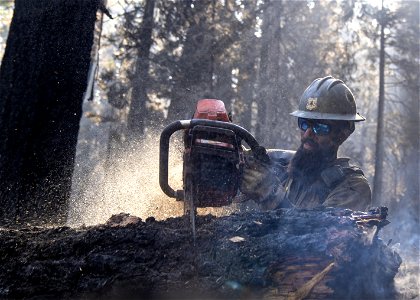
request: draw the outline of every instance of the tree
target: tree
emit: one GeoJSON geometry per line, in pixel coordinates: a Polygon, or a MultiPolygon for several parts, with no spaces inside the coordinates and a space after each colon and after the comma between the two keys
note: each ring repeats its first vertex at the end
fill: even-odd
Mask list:
{"type": "Polygon", "coordinates": [[[234,117],[233,121],[238,124],[249,130],[252,130],[252,106],[255,100],[254,99],[257,75],[257,70],[259,46],[258,39],[256,35],[257,30],[256,25],[257,19],[258,3],[254,1],[246,1],[244,7],[243,12],[244,26],[245,28],[242,34],[242,39],[237,41],[236,46],[237,52],[236,59],[233,63],[234,70],[237,70],[233,80],[236,81],[236,96],[233,108],[234,117]]]}
{"type": "Polygon", "coordinates": [[[154,23],[154,16],[155,0],[146,0],[143,15],[142,24],[138,31],[137,55],[134,75],[132,79],[133,85],[130,107],[127,123],[130,138],[138,138],[142,136],[144,132],[144,125],[147,114],[147,104],[149,100],[147,93],[147,89],[149,81],[149,64],[150,49],[153,43],[152,34],[154,23]]]}
{"type": "Polygon", "coordinates": [[[257,136],[263,144],[270,146],[271,136],[266,133],[267,128],[270,128],[276,120],[272,116],[269,110],[273,110],[275,115],[279,106],[274,104],[279,100],[279,90],[278,86],[280,78],[280,67],[282,54],[280,49],[281,27],[280,21],[283,11],[283,5],[282,1],[266,1],[263,16],[259,72],[258,97],[258,119],[257,136]]]}
{"type": "Polygon", "coordinates": [[[211,18],[212,0],[206,0],[204,1],[199,1],[186,11],[186,16],[189,25],[186,31],[185,37],[185,41],[182,48],[182,54],[176,64],[173,75],[174,81],[174,85],[173,90],[174,94],[169,108],[168,117],[169,120],[184,119],[190,118],[193,112],[195,103],[199,98],[212,97],[214,62],[214,51],[213,47],[214,43],[214,35],[211,30],[211,18]]]}
{"type": "Polygon", "coordinates": [[[264,11],[261,17],[262,21],[260,44],[259,76],[257,85],[258,123],[257,138],[269,147],[284,148],[297,146],[298,136],[296,123],[288,114],[297,108],[298,100],[303,91],[315,78],[330,75],[346,80],[355,66],[347,47],[348,43],[343,39],[344,34],[338,34],[346,25],[345,11],[338,2],[326,1],[273,1],[265,0],[264,11]]]}
{"type": "Polygon", "coordinates": [[[36,1],[16,0],[14,14],[0,71],[0,138],[2,142],[0,146],[0,223],[9,222],[61,223],[65,221],[67,210],[67,202],[70,193],[73,164],[82,109],[83,94],[86,89],[96,12],[101,2],[80,0],[68,1],[63,0],[55,1],[44,0],[36,1]]]}
{"type": "MultiPolygon", "coordinates": [[[[369,148],[374,149],[375,153],[370,154],[371,163],[374,168],[374,205],[387,205],[394,211],[400,211],[402,198],[410,199],[414,195],[418,195],[418,182],[408,179],[407,174],[413,179],[417,176],[413,168],[418,171],[417,139],[413,139],[413,130],[418,132],[418,92],[419,88],[418,79],[419,50],[418,41],[418,3],[414,1],[405,1],[396,3],[387,2],[388,6],[376,8],[364,3],[361,7],[359,18],[363,25],[364,38],[370,40],[372,44],[364,59],[367,73],[375,74],[375,83],[365,77],[359,82],[365,82],[363,99],[379,98],[378,102],[370,101],[375,105],[370,105],[373,111],[378,110],[371,125],[377,125],[376,131],[376,138],[372,144],[365,148],[365,154],[369,152],[369,148]],[[368,67],[374,65],[374,68],[368,67]]],[[[375,134],[367,132],[367,136],[375,134]]],[[[366,140],[365,145],[370,142],[366,140]]]]}
{"type": "Polygon", "coordinates": [[[380,28],[380,38],[379,61],[379,92],[378,107],[377,128],[376,135],[375,168],[375,172],[373,190],[373,204],[378,205],[382,195],[382,179],[383,171],[384,149],[384,123],[385,81],[385,28],[387,25],[385,18],[385,12],[382,0],[381,17],[379,18],[380,28]]]}
{"type": "Polygon", "coordinates": [[[390,73],[388,88],[388,102],[390,107],[386,124],[388,134],[386,140],[387,165],[385,174],[389,177],[386,182],[392,182],[393,190],[386,190],[386,194],[390,195],[389,206],[395,213],[395,220],[398,220],[399,226],[397,230],[411,234],[408,238],[412,238],[411,232],[419,227],[420,211],[418,196],[420,191],[419,184],[419,142],[418,135],[420,127],[419,104],[420,79],[419,32],[419,3],[415,1],[404,1],[394,13],[395,17],[395,23],[389,35],[389,49],[387,58],[389,62],[388,69],[390,73]]]}

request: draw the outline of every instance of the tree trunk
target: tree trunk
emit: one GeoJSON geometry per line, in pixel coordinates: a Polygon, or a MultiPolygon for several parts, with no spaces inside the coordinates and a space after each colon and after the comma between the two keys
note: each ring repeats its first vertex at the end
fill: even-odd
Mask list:
{"type": "MultiPolygon", "coordinates": [[[[245,30],[242,34],[242,44],[239,50],[238,57],[237,93],[234,110],[234,122],[242,126],[252,132],[255,132],[255,128],[252,128],[252,118],[252,102],[253,104],[255,93],[255,84],[257,77],[257,71],[256,66],[258,62],[259,43],[254,31],[255,30],[245,30]]],[[[246,4],[245,16],[246,20],[244,24],[246,28],[255,28],[256,19],[256,11],[258,11],[258,4],[249,0],[246,4]]]]}
{"type": "Polygon", "coordinates": [[[82,100],[87,84],[87,80],[96,14],[99,2],[79,0],[70,1],[60,0],[51,1],[47,0],[30,1],[16,0],[14,12],[0,73],[0,150],[0,222],[17,222],[56,223],[65,221],[75,154],[79,124],[82,112],[82,100]]]}
{"type": "MultiPolygon", "coordinates": [[[[258,115],[258,122],[256,136],[260,143],[269,147],[273,147],[271,136],[266,132],[273,127],[272,113],[268,110],[275,110],[279,105],[276,103],[279,97],[278,88],[278,84],[280,73],[280,27],[279,20],[281,15],[282,1],[266,1],[266,7],[264,11],[263,25],[262,30],[260,64],[259,76],[258,115]]],[[[269,131],[274,135],[276,133],[269,131]]]]}
{"type": "Polygon", "coordinates": [[[130,109],[128,116],[128,130],[129,140],[140,137],[144,134],[146,114],[147,109],[146,104],[149,100],[147,93],[147,86],[149,79],[149,61],[150,49],[153,43],[152,34],[154,23],[154,16],[155,0],[147,0],[145,4],[142,26],[139,34],[138,47],[138,56],[136,64],[136,69],[133,80],[133,88],[131,100],[130,109]]]}
{"type": "Polygon", "coordinates": [[[381,23],[380,50],[379,73],[379,100],[378,104],[377,127],[376,140],[375,163],[375,169],[373,191],[373,205],[378,205],[380,201],[382,194],[382,179],[383,171],[384,149],[384,84],[385,56],[385,39],[384,34],[385,24],[384,17],[383,0],[382,3],[382,8],[381,12],[382,16],[380,21],[381,23]]]}

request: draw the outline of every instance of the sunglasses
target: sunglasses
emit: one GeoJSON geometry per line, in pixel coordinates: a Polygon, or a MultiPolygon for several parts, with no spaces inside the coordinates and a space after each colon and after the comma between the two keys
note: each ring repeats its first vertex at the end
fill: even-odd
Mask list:
{"type": "Polygon", "coordinates": [[[317,135],[328,135],[331,131],[331,125],[325,124],[312,120],[302,118],[298,118],[298,125],[301,130],[305,132],[308,128],[311,128],[313,132],[317,135]]]}

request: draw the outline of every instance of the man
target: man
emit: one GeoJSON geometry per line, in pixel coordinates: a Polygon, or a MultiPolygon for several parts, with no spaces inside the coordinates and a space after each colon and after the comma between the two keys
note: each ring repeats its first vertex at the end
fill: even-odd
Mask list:
{"type": "Polygon", "coordinates": [[[299,101],[299,109],[290,114],[297,117],[298,125],[301,130],[301,144],[297,151],[273,150],[267,150],[271,160],[269,164],[256,161],[249,155],[247,165],[244,170],[243,178],[241,184],[241,191],[247,199],[253,199],[264,209],[272,209],[280,207],[314,208],[320,206],[333,206],[365,211],[371,203],[371,192],[368,182],[360,168],[349,165],[349,158],[337,158],[337,152],[340,145],[351,135],[355,128],[355,123],[366,119],[357,113],[353,94],[347,86],[340,80],[328,76],[316,79],[304,92],[299,101]]]}

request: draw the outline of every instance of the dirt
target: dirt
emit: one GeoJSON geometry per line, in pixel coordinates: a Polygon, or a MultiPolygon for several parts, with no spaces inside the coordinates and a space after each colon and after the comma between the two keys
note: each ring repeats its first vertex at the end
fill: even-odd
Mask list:
{"type": "Polygon", "coordinates": [[[328,208],[321,210],[277,210],[269,212],[256,212],[238,213],[223,217],[197,216],[197,238],[193,240],[187,219],[181,217],[158,221],[153,218],[143,220],[127,214],[114,215],[106,224],[96,226],[75,228],[65,227],[46,228],[36,227],[14,228],[9,226],[0,229],[0,299],[201,299],[205,298],[222,299],[391,299],[396,297],[393,281],[401,262],[400,256],[375,235],[377,225],[361,226],[349,210],[328,208]]]}

